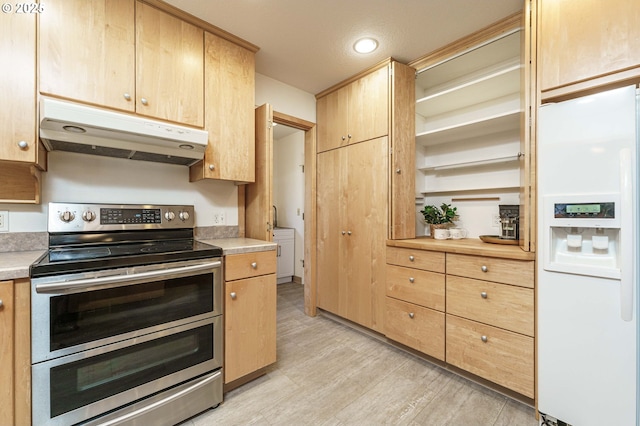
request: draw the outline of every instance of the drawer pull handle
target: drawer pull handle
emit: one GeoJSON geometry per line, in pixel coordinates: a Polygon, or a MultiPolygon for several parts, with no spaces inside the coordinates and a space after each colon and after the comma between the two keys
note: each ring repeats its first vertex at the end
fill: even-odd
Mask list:
{"type": "Polygon", "coordinates": [[[481,270],[483,271],[481,272],[486,272],[488,271],[488,267],[486,265],[482,265],[481,270]]]}
{"type": "Polygon", "coordinates": [[[238,297],[237,296],[236,292],[231,292],[230,295],[231,299],[234,300],[238,297]]]}
{"type": "Polygon", "coordinates": [[[257,264],[258,263],[254,262],[252,264],[251,262],[251,266],[253,269],[257,269],[257,264]]]}
{"type": "Polygon", "coordinates": [[[414,318],[414,314],[412,311],[410,314],[409,312],[409,316],[412,320],[414,318]]]}
{"type": "Polygon", "coordinates": [[[416,280],[412,277],[410,277],[409,280],[410,283],[414,283],[415,281],[416,280]]]}
{"type": "Polygon", "coordinates": [[[487,343],[488,341],[488,340],[487,336],[484,335],[482,336],[481,337],[482,342],[487,343]]]}
{"type": "Polygon", "coordinates": [[[413,255],[410,255],[409,258],[409,259],[412,263],[415,259],[413,255]]]}
{"type": "Polygon", "coordinates": [[[488,295],[487,296],[487,292],[481,292],[481,296],[483,299],[487,299],[488,295]]]}

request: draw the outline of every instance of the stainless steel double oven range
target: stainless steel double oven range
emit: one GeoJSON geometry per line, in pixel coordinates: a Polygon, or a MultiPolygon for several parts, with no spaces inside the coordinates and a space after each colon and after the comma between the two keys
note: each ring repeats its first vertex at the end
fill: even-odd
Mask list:
{"type": "Polygon", "coordinates": [[[144,425],[175,424],[222,402],[222,335],[221,264],[222,248],[194,241],[194,206],[110,205],[50,203],[48,216],[49,250],[31,269],[32,349],[32,390],[33,425],[114,424],[144,425]]]}

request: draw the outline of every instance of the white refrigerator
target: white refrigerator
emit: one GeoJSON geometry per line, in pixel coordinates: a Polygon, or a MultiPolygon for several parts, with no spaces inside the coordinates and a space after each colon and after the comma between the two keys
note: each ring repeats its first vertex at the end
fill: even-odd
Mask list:
{"type": "Polygon", "coordinates": [[[639,312],[638,249],[638,93],[634,85],[579,98],[542,106],[539,112],[537,171],[538,205],[537,296],[537,341],[538,409],[544,419],[558,420],[572,426],[631,426],[640,425],[638,411],[639,385],[638,316],[639,312]]]}

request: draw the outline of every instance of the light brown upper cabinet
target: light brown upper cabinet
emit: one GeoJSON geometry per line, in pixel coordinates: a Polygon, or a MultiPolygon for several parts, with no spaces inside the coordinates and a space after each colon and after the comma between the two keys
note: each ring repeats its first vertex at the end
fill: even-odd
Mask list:
{"type": "Polygon", "coordinates": [[[40,67],[40,92],[46,94],[126,111],[174,122],[203,127],[204,121],[203,30],[151,6],[131,0],[98,0],[89,2],[82,0],[53,0],[47,3],[47,13],[41,13],[39,25],[40,67]]]}
{"type": "Polygon", "coordinates": [[[317,112],[318,152],[324,151],[346,145],[376,138],[389,134],[389,67],[383,67],[374,72],[367,74],[336,90],[328,89],[325,95],[319,93],[317,103],[317,112]]]}
{"type": "Polygon", "coordinates": [[[640,78],[640,13],[640,2],[636,0],[588,0],[574,1],[538,0],[539,56],[539,82],[543,100],[553,98],[573,96],[572,94],[608,85],[621,83],[640,78]]]}
{"type": "Polygon", "coordinates": [[[389,58],[373,67],[316,95],[317,101],[317,153],[389,135],[389,154],[384,170],[371,171],[387,175],[390,188],[390,205],[388,202],[388,238],[398,239],[415,237],[414,193],[415,183],[415,83],[415,69],[389,58]]]}
{"type": "Polygon", "coordinates": [[[255,182],[255,55],[252,51],[207,32],[205,32],[205,127],[209,133],[209,143],[206,150],[204,160],[191,167],[189,180],[194,181],[206,178],[213,179],[229,180],[241,183],[255,182]]]}
{"type": "Polygon", "coordinates": [[[0,203],[38,203],[40,197],[39,170],[35,167],[45,168],[46,154],[39,152],[40,147],[36,133],[36,106],[35,102],[36,90],[35,82],[36,58],[36,14],[1,13],[0,18],[0,63],[11,65],[2,67],[0,83],[0,97],[3,101],[3,106],[0,110],[0,180],[0,203]]]}

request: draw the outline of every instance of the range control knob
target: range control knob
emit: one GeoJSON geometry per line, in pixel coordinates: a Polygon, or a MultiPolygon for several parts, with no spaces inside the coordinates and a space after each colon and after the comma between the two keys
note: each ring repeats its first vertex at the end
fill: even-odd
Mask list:
{"type": "Polygon", "coordinates": [[[68,223],[74,220],[75,218],[75,214],[67,210],[66,210],[63,212],[59,213],[59,216],[60,220],[66,223],[68,223]]]}
{"type": "Polygon", "coordinates": [[[89,222],[93,221],[96,217],[96,215],[93,211],[89,210],[87,210],[82,213],[82,218],[85,222],[89,222]]]}
{"type": "Polygon", "coordinates": [[[167,221],[173,221],[171,220],[175,219],[175,213],[171,211],[167,211],[164,216],[167,221]]]}
{"type": "Polygon", "coordinates": [[[183,221],[187,221],[190,217],[189,213],[185,211],[181,211],[180,213],[179,211],[179,219],[183,221]]]}

